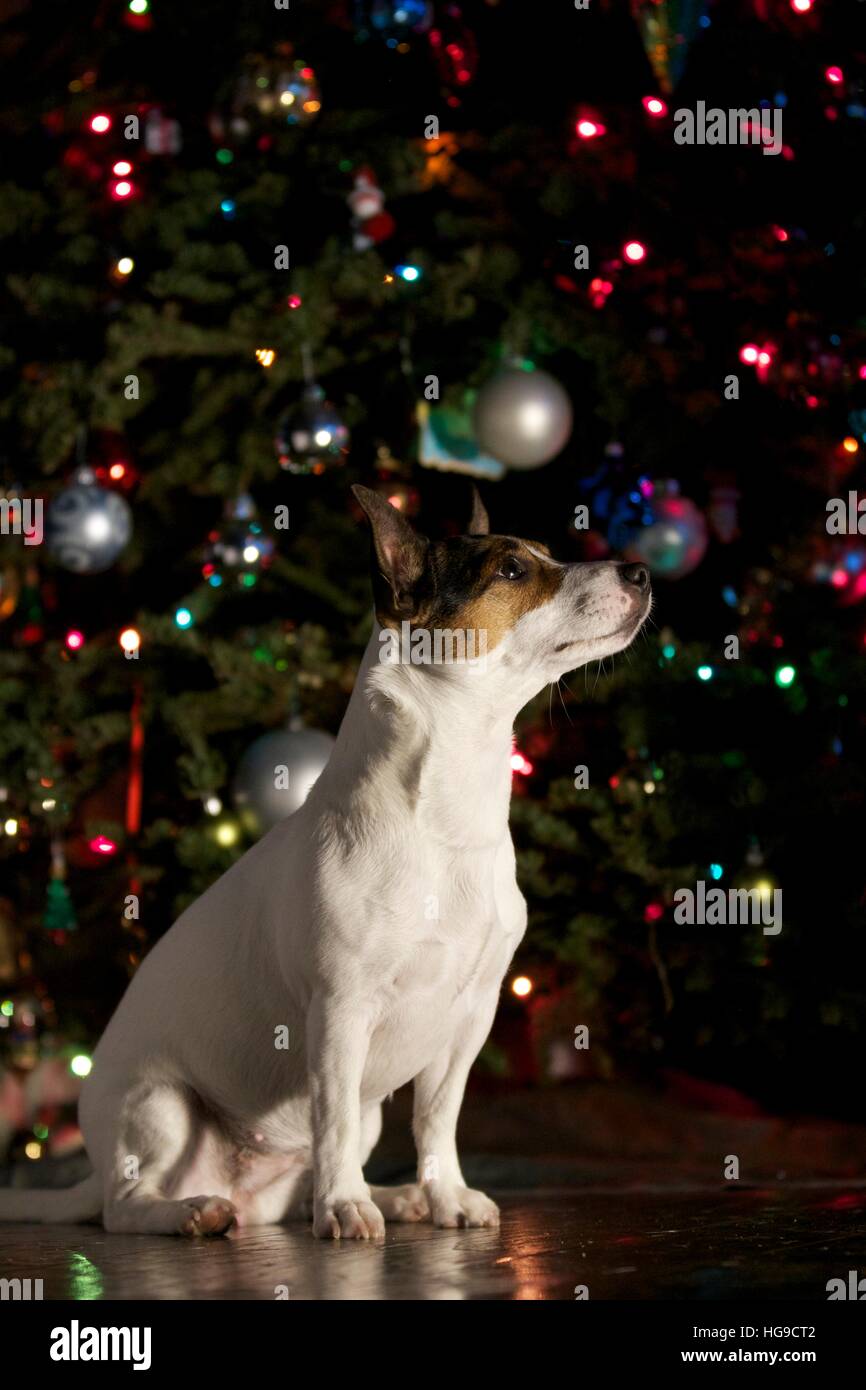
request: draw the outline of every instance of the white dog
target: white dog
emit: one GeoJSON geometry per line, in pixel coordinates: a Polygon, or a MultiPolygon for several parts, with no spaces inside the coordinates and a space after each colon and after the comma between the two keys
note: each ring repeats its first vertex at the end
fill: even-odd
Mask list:
{"type": "Polygon", "coordinates": [[[494,1226],[499,1218],[495,1202],[464,1183],[456,1147],[456,1128],[467,1076],[493,1022],[502,980],[527,922],[508,825],[513,720],[526,701],[564,672],[627,647],[645,619],[651,603],[648,571],[643,565],[557,563],[542,546],[492,535],[477,493],[469,536],[434,542],[420,536],[378,493],[354,489],[374,528],[376,624],[329,764],[300,810],[270,831],[184,913],[143,962],[101,1040],[81,1100],[81,1124],[95,1174],[71,1190],[0,1192],[0,1220],[73,1221],[102,1217],[107,1231],[196,1235],[311,1213],[316,1237],[380,1238],[386,1220],[431,1221],[438,1227],[494,1226]],[[413,1084],[418,1183],[402,1188],[370,1188],[362,1171],[380,1133],[382,1100],[411,1079],[413,1084]],[[484,660],[381,661],[381,635],[406,623],[416,631],[481,634],[484,660]]]}

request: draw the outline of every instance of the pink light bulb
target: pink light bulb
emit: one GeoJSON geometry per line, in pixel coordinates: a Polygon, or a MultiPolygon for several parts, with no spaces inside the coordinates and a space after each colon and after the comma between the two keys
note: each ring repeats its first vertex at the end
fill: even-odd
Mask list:
{"type": "Polygon", "coordinates": [[[89,841],[89,847],[92,852],[102,855],[110,855],[116,853],[117,845],[111,840],[103,835],[97,835],[89,841]]]}

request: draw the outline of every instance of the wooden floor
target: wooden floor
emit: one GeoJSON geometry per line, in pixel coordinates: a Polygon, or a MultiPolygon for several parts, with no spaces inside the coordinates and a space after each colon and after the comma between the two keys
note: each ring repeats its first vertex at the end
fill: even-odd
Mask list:
{"type": "Polygon", "coordinates": [[[498,1194],[504,1220],[500,1231],[437,1231],[426,1225],[390,1225],[384,1245],[317,1242],[305,1226],[248,1229],[214,1240],[186,1241],[178,1238],[110,1235],[95,1227],[0,1226],[0,1278],[42,1278],[45,1300],[273,1300],[282,1285],[292,1300],[573,1300],[576,1286],[586,1285],[591,1300],[715,1300],[795,1298],[826,1301],[826,1281],[866,1268],[866,1191],[863,1187],[744,1189],[734,1184],[715,1190],[549,1192],[542,1194],[498,1194]]]}

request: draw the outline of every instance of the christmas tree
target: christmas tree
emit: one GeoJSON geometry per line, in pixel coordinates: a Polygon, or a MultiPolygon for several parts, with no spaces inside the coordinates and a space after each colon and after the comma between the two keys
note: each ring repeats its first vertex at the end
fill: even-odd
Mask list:
{"type": "Polygon", "coordinates": [[[328,755],[371,624],[367,536],[349,484],[363,480],[436,535],[465,530],[471,506],[466,474],[480,480],[495,531],[542,540],[570,562],[624,554],[653,566],[656,626],[613,669],[582,671],[523,711],[517,733],[513,826],[531,927],[514,969],[518,984],[482,1063],[509,1074],[513,1023],[529,1028],[541,1078],[581,1025],[589,1029],[594,1074],[680,1069],[737,1085],[772,1104],[848,1111],[847,1060],[863,1029],[862,870],[849,846],[864,802],[862,694],[866,549],[856,530],[828,531],[827,503],[857,490],[866,431],[860,188],[836,172],[862,158],[866,105],[853,70],[854,16],[809,3],[555,7],[541,25],[522,5],[373,2],[260,6],[127,4],[21,5],[5,26],[2,119],[8,154],[0,216],[5,281],[0,462],[0,715],[3,1031],[6,1064],[20,1069],[58,1052],[79,1072],[127,977],[176,916],[289,805],[266,782],[276,760],[305,788],[328,755]],[[784,892],[784,930],[683,927],[673,917],[676,890],[698,882],[784,892]],[[519,402],[543,414],[548,448],[518,450],[519,402]],[[726,116],[724,142],[707,138],[715,108],[726,116]]]}

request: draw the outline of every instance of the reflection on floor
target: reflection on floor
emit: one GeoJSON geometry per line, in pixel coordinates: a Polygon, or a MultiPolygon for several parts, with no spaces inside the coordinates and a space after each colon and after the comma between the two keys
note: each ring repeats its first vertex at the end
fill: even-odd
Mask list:
{"type": "Polygon", "coordinates": [[[561,1192],[498,1195],[504,1217],[500,1231],[435,1231],[428,1225],[390,1225],[384,1245],[316,1242],[305,1225],[239,1230],[222,1239],[190,1241],[164,1237],[108,1235],[97,1227],[0,1226],[0,1278],[42,1279],[45,1300],[200,1300],[215,1299],[386,1300],[541,1299],[646,1300],[827,1299],[827,1281],[866,1268],[866,1187],[743,1188],[733,1183],[721,1189],[561,1192]]]}

